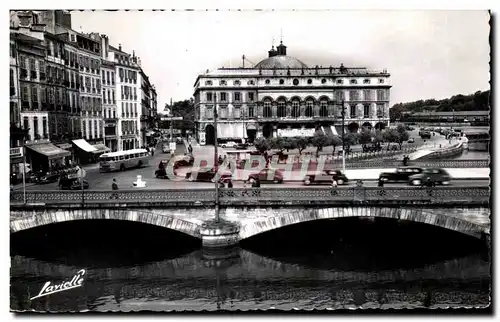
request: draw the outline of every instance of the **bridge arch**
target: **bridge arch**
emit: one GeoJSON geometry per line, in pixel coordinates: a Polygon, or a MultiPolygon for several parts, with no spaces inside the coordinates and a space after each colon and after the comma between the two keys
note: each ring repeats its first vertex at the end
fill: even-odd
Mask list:
{"type": "Polygon", "coordinates": [[[478,238],[487,231],[487,227],[480,224],[463,219],[458,215],[454,216],[451,209],[433,209],[411,208],[396,208],[382,207],[378,208],[370,207],[340,207],[336,208],[317,208],[296,210],[289,213],[280,213],[276,216],[262,218],[244,223],[240,230],[240,241],[259,234],[290,225],[317,220],[351,217],[361,217],[390,218],[428,224],[447,229],[478,238]]]}
{"type": "Polygon", "coordinates": [[[197,238],[201,238],[200,231],[201,225],[197,223],[181,219],[175,216],[161,214],[150,211],[127,209],[89,209],[83,210],[76,209],[72,210],[47,210],[43,212],[31,211],[23,211],[17,212],[15,217],[10,221],[10,231],[13,233],[50,224],[81,220],[114,220],[129,221],[153,225],[173,230],[197,238]]]}

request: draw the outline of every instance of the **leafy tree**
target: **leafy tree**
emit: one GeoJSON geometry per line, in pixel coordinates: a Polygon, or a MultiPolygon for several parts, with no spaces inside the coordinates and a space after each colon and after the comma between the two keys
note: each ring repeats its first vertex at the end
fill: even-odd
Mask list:
{"type": "Polygon", "coordinates": [[[278,137],[272,138],[270,141],[270,145],[272,149],[275,149],[279,151],[279,154],[283,154],[284,150],[287,149],[287,141],[289,141],[288,138],[279,136],[278,137]]]}
{"type": "Polygon", "coordinates": [[[396,129],[392,128],[391,128],[383,131],[383,136],[385,141],[389,142],[389,144],[387,146],[387,150],[389,150],[390,144],[391,143],[399,143],[399,133],[396,129]]]}
{"type": "Polygon", "coordinates": [[[299,156],[303,151],[303,150],[307,148],[309,144],[309,142],[308,138],[304,137],[298,137],[295,139],[295,143],[296,147],[299,151],[299,156]]]}
{"type": "Polygon", "coordinates": [[[271,145],[269,141],[263,137],[258,137],[260,138],[255,139],[254,144],[256,148],[260,153],[264,153],[269,150],[271,149],[271,145]]]}
{"type": "Polygon", "coordinates": [[[319,156],[319,152],[322,151],[323,147],[327,146],[329,142],[328,137],[322,132],[319,131],[315,132],[311,142],[313,145],[313,146],[317,147],[316,156],[317,157],[319,156]]]}
{"type": "Polygon", "coordinates": [[[359,135],[356,133],[348,133],[344,135],[344,143],[346,150],[350,150],[351,145],[356,145],[359,139],[359,135]]]}
{"type": "Polygon", "coordinates": [[[380,146],[384,141],[384,139],[383,132],[379,130],[376,130],[373,137],[373,142],[378,146],[380,146]]]}
{"type": "Polygon", "coordinates": [[[332,152],[334,155],[337,146],[339,146],[343,143],[342,142],[341,138],[337,135],[331,135],[333,136],[328,136],[328,140],[329,139],[328,145],[331,145],[333,148],[333,152],[332,152]]]}
{"type": "Polygon", "coordinates": [[[399,143],[399,145],[400,149],[401,149],[403,142],[407,141],[409,138],[409,134],[406,129],[403,125],[398,125],[397,129],[396,130],[398,133],[398,138],[397,143],[399,143]]]}
{"type": "Polygon", "coordinates": [[[368,144],[372,142],[373,134],[370,130],[366,129],[363,129],[359,136],[359,143],[364,147],[368,144]]]}

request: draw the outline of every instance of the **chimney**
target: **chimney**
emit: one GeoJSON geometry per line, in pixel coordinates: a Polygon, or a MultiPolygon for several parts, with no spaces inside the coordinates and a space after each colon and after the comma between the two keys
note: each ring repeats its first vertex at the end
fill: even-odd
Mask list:
{"type": "Polygon", "coordinates": [[[123,45],[119,44],[119,48],[118,48],[121,52],[122,50],[122,46],[123,45]]]}

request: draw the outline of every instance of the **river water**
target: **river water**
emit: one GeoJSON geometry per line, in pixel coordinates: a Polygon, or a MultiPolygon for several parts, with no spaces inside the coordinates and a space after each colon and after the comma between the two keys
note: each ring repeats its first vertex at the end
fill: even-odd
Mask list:
{"type": "Polygon", "coordinates": [[[340,220],[326,220],[290,226],[257,236],[242,243],[240,247],[218,252],[202,250],[197,240],[187,236],[144,224],[108,221],[84,221],[51,225],[13,234],[11,240],[11,287],[10,304],[12,310],[61,311],[212,310],[284,309],[413,308],[483,307],[489,306],[491,277],[488,251],[482,242],[471,237],[427,225],[389,220],[363,220],[347,218],[340,220]],[[86,269],[83,286],[31,300],[48,280],[56,284],[69,279],[81,268],[86,269]]]}

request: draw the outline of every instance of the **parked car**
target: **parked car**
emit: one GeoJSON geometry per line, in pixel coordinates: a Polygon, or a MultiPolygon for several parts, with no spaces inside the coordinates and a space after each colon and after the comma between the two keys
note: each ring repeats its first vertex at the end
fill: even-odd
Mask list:
{"type": "MultiPolygon", "coordinates": [[[[186,178],[187,180],[192,182],[196,181],[209,182],[215,182],[215,180],[216,172],[215,167],[208,167],[206,168],[202,168],[194,169],[186,174],[186,178]]],[[[232,173],[229,171],[219,171],[219,176],[220,174],[219,180],[224,180],[228,178],[232,177],[232,173]]]]}
{"type": "Polygon", "coordinates": [[[162,147],[162,152],[165,153],[170,153],[170,149],[169,144],[163,144],[162,147]]]}
{"type": "Polygon", "coordinates": [[[56,182],[59,178],[59,173],[56,171],[51,171],[39,177],[37,184],[46,184],[56,182]]]}
{"type": "Polygon", "coordinates": [[[421,172],[417,174],[411,175],[408,180],[408,183],[413,186],[423,185],[429,182],[434,184],[449,185],[452,179],[450,175],[446,170],[437,168],[426,168],[421,172]]]}
{"type": "Polygon", "coordinates": [[[388,182],[395,182],[399,183],[402,182],[407,183],[409,179],[410,176],[421,173],[423,170],[423,168],[417,167],[398,167],[395,172],[382,172],[379,176],[379,181],[388,182]]]}
{"type": "Polygon", "coordinates": [[[430,139],[431,137],[431,132],[429,131],[424,131],[420,133],[420,137],[423,139],[430,139]]]}
{"type": "Polygon", "coordinates": [[[407,142],[408,143],[414,143],[415,142],[414,138],[409,138],[407,142]]]}
{"type": "Polygon", "coordinates": [[[249,145],[246,143],[238,143],[236,147],[236,149],[243,150],[247,149],[249,145]]]}
{"type": "Polygon", "coordinates": [[[337,183],[339,185],[347,184],[348,179],[342,171],[338,170],[324,170],[322,171],[316,171],[306,175],[304,178],[303,182],[305,185],[318,184],[331,184],[334,179],[337,183]]]}
{"type": "Polygon", "coordinates": [[[220,144],[220,147],[225,148],[235,148],[237,147],[237,143],[233,142],[234,141],[231,141],[227,142],[220,144]]]}
{"type": "Polygon", "coordinates": [[[183,142],[184,142],[182,137],[178,136],[177,136],[175,140],[176,144],[183,144],[183,142]]]}
{"type": "Polygon", "coordinates": [[[283,177],[284,179],[283,170],[279,169],[271,168],[265,168],[255,173],[251,173],[248,178],[248,182],[251,179],[257,179],[261,182],[283,183],[283,177]]]}
{"type": "MultiPolygon", "coordinates": [[[[59,181],[59,187],[62,189],[79,190],[82,188],[81,179],[77,178],[67,178],[59,181]]],[[[87,180],[83,178],[83,188],[88,190],[90,186],[87,180]]]]}

